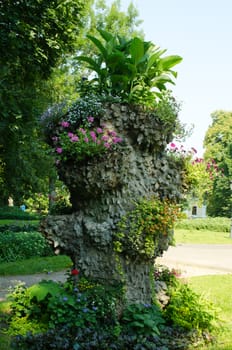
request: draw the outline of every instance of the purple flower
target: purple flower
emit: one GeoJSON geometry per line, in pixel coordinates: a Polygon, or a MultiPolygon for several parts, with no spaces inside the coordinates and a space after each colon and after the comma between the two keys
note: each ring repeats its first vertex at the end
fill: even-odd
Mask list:
{"type": "Polygon", "coordinates": [[[61,147],[57,147],[56,150],[57,153],[60,154],[64,151],[63,150],[61,147]]]}
{"type": "Polygon", "coordinates": [[[60,139],[56,136],[53,136],[52,139],[55,143],[56,142],[60,139]]]}
{"type": "Polygon", "coordinates": [[[84,128],[79,128],[79,130],[84,136],[86,134],[86,130],[82,129],[84,128]]]}
{"type": "Polygon", "coordinates": [[[121,142],[122,142],[122,138],[118,137],[113,137],[112,142],[115,144],[121,142]]]}
{"type": "Polygon", "coordinates": [[[68,137],[71,138],[75,135],[71,132],[68,132],[68,137]]]}
{"type": "Polygon", "coordinates": [[[111,147],[109,143],[105,142],[104,144],[104,148],[105,147],[108,149],[111,147]]]}
{"type": "Polygon", "coordinates": [[[99,134],[103,133],[103,129],[99,127],[96,129],[96,132],[99,134]]]}
{"type": "Polygon", "coordinates": [[[116,135],[117,135],[115,131],[108,131],[108,134],[112,137],[116,137],[116,135]]]}
{"type": "Polygon", "coordinates": [[[84,142],[88,143],[89,141],[88,137],[85,137],[84,140],[84,142]]]}
{"type": "Polygon", "coordinates": [[[60,123],[62,127],[66,128],[70,126],[70,123],[66,121],[63,121],[60,123]]]}
{"type": "Polygon", "coordinates": [[[76,142],[79,141],[79,137],[77,135],[73,135],[71,139],[72,142],[76,142]]]}
{"type": "Polygon", "coordinates": [[[91,116],[90,116],[87,118],[88,122],[93,123],[94,122],[94,118],[91,116]]]}
{"type": "Polygon", "coordinates": [[[175,143],[172,142],[170,145],[171,148],[177,148],[177,145],[176,147],[175,143]]]}
{"type": "Polygon", "coordinates": [[[68,297],[64,296],[63,299],[63,301],[67,301],[68,299],[68,297]]]}
{"type": "Polygon", "coordinates": [[[109,136],[105,135],[104,135],[101,137],[102,141],[108,141],[109,140],[109,136]]]}
{"type": "Polygon", "coordinates": [[[97,138],[95,132],[94,131],[90,131],[90,136],[91,136],[93,141],[95,142],[97,138]]]}

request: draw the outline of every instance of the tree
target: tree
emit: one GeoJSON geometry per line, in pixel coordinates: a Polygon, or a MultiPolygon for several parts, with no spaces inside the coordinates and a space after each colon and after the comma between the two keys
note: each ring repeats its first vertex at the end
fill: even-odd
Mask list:
{"type": "Polygon", "coordinates": [[[36,130],[37,124],[37,117],[44,109],[52,98],[44,83],[51,75],[54,68],[60,64],[67,54],[72,52],[76,46],[76,38],[79,32],[79,28],[82,23],[89,1],[79,0],[73,0],[62,2],[55,0],[51,1],[41,0],[6,0],[0,2],[0,46],[1,50],[0,65],[0,136],[1,184],[3,188],[1,202],[5,201],[11,192],[17,197],[27,190],[27,186],[38,190],[40,180],[42,165],[37,169],[33,168],[32,157],[40,159],[44,147],[34,147],[38,134],[36,130]],[[38,181],[30,181],[36,177],[38,181]],[[27,173],[27,179],[22,178],[27,173]],[[36,153],[32,153],[31,146],[36,153]]]}
{"type": "Polygon", "coordinates": [[[232,112],[220,110],[221,111],[216,111],[211,115],[212,119],[212,123],[209,127],[205,135],[204,144],[206,150],[204,156],[205,159],[214,163],[222,175],[218,176],[214,179],[213,190],[208,199],[208,214],[212,216],[225,216],[230,217],[231,213],[231,197],[230,182],[232,178],[232,112]]]}

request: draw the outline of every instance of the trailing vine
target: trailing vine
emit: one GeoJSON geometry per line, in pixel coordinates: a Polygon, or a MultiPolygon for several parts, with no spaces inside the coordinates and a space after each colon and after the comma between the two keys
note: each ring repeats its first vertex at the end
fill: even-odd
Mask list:
{"type": "Polygon", "coordinates": [[[125,214],[118,223],[118,230],[115,235],[114,248],[116,252],[129,258],[144,261],[153,260],[157,255],[157,251],[160,239],[164,236],[171,243],[173,243],[173,239],[172,235],[173,229],[173,225],[180,215],[179,205],[173,203],[166,199],[162,200],[156,197],[152,197],[151,199],[143,199],[137,202],[134,202],[134,208],[125,214]]]}

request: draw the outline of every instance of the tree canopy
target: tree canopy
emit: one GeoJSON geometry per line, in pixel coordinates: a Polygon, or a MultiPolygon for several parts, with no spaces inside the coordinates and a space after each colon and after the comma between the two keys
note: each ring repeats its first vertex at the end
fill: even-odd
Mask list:
{"type": "Polygon", "coordinates": [[[86,45],[85,34],[96,32],[96,27],[110,26],[114,23],[121,31],[133,30],[138,24],[137,18],[138,14],[132,4],[126,14],[120,10],[120,1],[116,1],[108,8],[105,1],[83,0],[71,0],[67,1],[51,0],[6,0],[0,2],[0,46],[1,50],[0,65],[0,188],[1,195],[0,202],[6,202],[9,195],[13,195],[16,202],[24,195],[28,195],[33,192],[42,192],[47,185],[48,176],[51,174],[52,164],[45,145],[41,139],[38,124],[38,117],[50,106],[54,103],[63,101],[67,98],[71,100],[77,95],[76,84],[81,75],[81,66],[73,66],[72,55],[78,51],[85,52],[91,49],[86,45]]]}
{"type": "Polygon", "coordinates": [[[212,216],[226,216],[230,217],[232,204],[231,201],[231,194],[230,183],[232,180],[232,112],[220,110],[221,111],[216,111],[211,115],[212,119],[212,123],[207,130],[204,141],[205,151],[206,149],[204,156],[206,160],[213,162],[220,172],[220,176],[215,177],[213,185],[213,190],[211,194],[209,194],[208,201],[208,214],[212,216]]]}

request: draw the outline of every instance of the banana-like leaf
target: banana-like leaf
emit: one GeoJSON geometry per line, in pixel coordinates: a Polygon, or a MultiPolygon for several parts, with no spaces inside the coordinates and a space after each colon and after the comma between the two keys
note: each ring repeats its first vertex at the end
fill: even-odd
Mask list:
{"type": "Polygon", "coordinates": [[[174,85],[175,85],[175,84],[167,74],[162,74],[158,76],[152,80],[152,83],[153,87],[166,84],[166,83],[170,83],[174,85]]]}
{"type": "Polygon", "coordinates": [[[92,58],[84,56],[78,56],[74,59],[85,62],[89,64],[89,68],[93,70],[99,75],[101,75],[101,69],[100,65],[95,62],[92,58]]]}
{"type": "Polygon", "coordinates": [[[166,71],[168,70],[182,61],[182,57],[181,57],[177,55],[171,55],[160,59],[159,64],[159,69],[163,70],[161,71],[166,71]]]}
{"type": "Polygon", "coordinates": [[[93,42],[104,58],[105,60],[107,57],[107,51],[105,47],[103,45],[100,40],[97,39],[97,38],[90,35],[87,35],[88,38],[93,42]]]}
{"type": "Polygon", "coordinates": [[[130,47],[131,61],[136,65],[137,65],[144,55],[144,44],[142,40],[136,37],[131,41],[130,47]]]}
{"type": "Polygon", "coordinates": [[[167,50],[159,50],[155,52],[149,57],[147,64],[146,72],[148,72],[154,64],[156,61],[156,65],[158,65],[158,62],[160,58],[166,51],[167,50]]]}
{"type": "Polygon", "coordinates": [[[98,31],[104,40],[107,42],[115,38],[114,37],[111,33],[110,33],[104,30],[100,29],[98,29],[98,31]]]}

